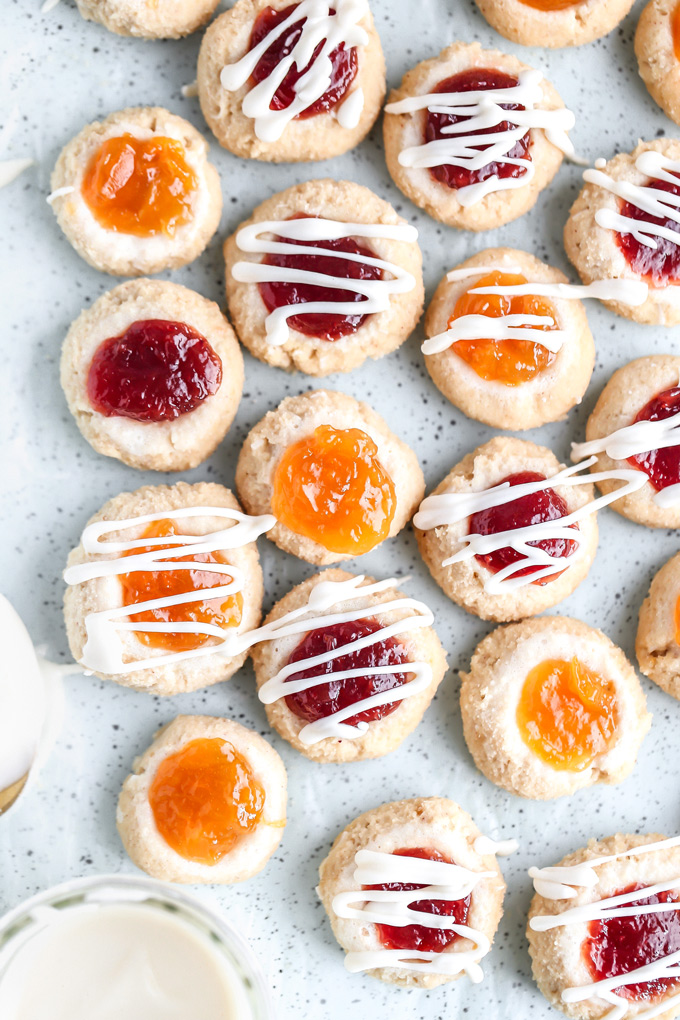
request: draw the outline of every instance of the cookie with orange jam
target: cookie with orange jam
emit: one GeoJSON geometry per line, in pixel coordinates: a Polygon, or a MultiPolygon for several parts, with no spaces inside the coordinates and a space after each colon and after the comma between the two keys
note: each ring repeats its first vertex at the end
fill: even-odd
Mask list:
{"type": "Polygon", "coordinates": [[[229,884],[244,881],[261,871],[280,843],[286,822],[287,782],[285,766],[276,751],[257,733],[231,720],[206,716],[179,716],[157,733],[151,746],[134,762],[134,771],[123,783],[117,810],[117,827],[126,851],[136,866],[156,879],[180,883],[229,884]]]}
{"type": "Polygon", "coordinates": [[[138,0],[76,0],[79,11],[85,19],[97,22],[115,34],[148,39],[180,38],[195,31],[208,21],[218,5],[220,0],[175,0],[171,3],[145,2],[138,0]]]}
{"type": "Polygon", "coordinates": [[[556,48],[579,46],[601,38],[613,31],[631,9],[634,0],[476,0],[477,6],[489,24],[505,38],[523,45],[556,48]]]}
{"type": "Polygon", "coordinates": [[[267,534],[280,548],[312,563],[323,566],[360,556],[396,534],[407,524],[424,491],[424,479],[414,452],[392,433],[385,421],[367,405],[336,391],[320,390],[285,399],[275,410],[269,412],[249,433],[240,454],[236,471],[236,484],[240,499],[250,514],[274,514],[278,522],[267,534]]]}
{"type": "Polygon", "coordinates": [[[569,282],[562,273],[520,249],[496,248],[482,251],[459,265],[440,281],[427,311],[424,330],[428,339],[423,346],[426,367],[438,389],[467,415],[494,427],[521,431],[564,418],[568,411],[581,401],[590,380],[596,351],[582,302],[577,300],[513,293],[513,289],[534,283],[551,285],[569,282]],[[565,335],[559,343],[544,347],[540,340],[557,330],[565,335]],[[484,318],[489,320],[491,336],[484,336],[484,318]],[[515,336],[518,328],[534,340],[515,336]],[[476,293],[487,288],[497,289],[497,293],[476,293]],[[542,325],[532,325],[535,316],[544,320],[542,325]]]}
{"type": "Polygon", "coordinates": [[[653,99],[676,124],[680,124],[680,9],[676,0],[650,0],[640,15],[635,36],[635,49],[640,75],[653,99]]]}
{"type": "Polygon", "coordinates": [[[543,617],[496,629],[481,641],[473,655],[469,673],[461,673],[461,709],[466,742],[478,768],[488,779],[515,794],[534,799],[552,799],[597,783],[618,783],[625,779],[634,767],[639,748],[651,722],[637,675],[622,651],[601,632],[579,621],[565,617],[543,617]]]}
{"type": "Polygon", "coordinates": [[[202,135],[188,122],[158,106],[125,109],[87,126],[62,150],[52,173],[50,201],[60,227],[76,251],[93,267],[118,276],[139,276],[185,265],[201,255],[219,225],[222,207],[221,187],[218,172],[208,160],[208,147],[202,135]]]}
{"type": "Polygon", "coordinates": [[[652,580],[648,595],[641,606],[635,648],[640,670],[663,690],[680,701],[680,552],[665,563],[652,580]]]}

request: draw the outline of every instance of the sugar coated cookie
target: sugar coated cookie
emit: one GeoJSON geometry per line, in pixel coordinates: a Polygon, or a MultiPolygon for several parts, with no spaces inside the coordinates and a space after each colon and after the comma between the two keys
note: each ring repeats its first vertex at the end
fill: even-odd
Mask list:
{"type": "Polygon", "coordinates": [[[169,38],[180,38],[195,31],[207,22],[221,0],[173,0],[169,3],[156,0],[76,0],[78,9],[84,18],[97,22],[116,34],[150,39],[169,38]]]}
{"type": "Polygon", "coordinates": [[[675,0],[650,0],[640,15],[635,37],[635,50],[640,74],[652,97],[664,111],[676,124],[680,124],[680,18],[675,0]]]}
{"type": "Polygon", "coordinates": [[[674,556],[657,572],[652,581],[649,592],[641,607],[636,642],[636,653],[640,670],[667,693],[680,700],[680,552],[674,556]]]}
{"type": "Polygon", "coordinates": [[[476,0],[477,6],[490,25],[506,38],[521,45],[557,48],[583,45],[611,33],[633,7],[634,0],[476,0]]]}

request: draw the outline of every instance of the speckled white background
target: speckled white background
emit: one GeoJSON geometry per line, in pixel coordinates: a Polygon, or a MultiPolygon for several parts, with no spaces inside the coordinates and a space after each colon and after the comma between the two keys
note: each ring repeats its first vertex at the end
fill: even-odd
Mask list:
{"type": "MultiPolygon", "coordinates": [[[[417,1020],[468,1017],[490,1020],[542,1020],[554,1014],[532,984],[523,927],[531,892],[525,870],[530,863],[549,864],[590,838],[619,830],[676,832],[680,824],[677,791],[677,728],[680,706],[643,680],[655,721],[632,777],[619,788],[594,788],[554,803],[528,803],[497,789],[475,770],[461,735],[456,669],[466,667],[476,642],[492,628],[447,602],[430,579],[408,531],[355,565],[378,576],[412,574],[409,591],[430,603],[452,668],[421,725],[400,750],[376,762],[327,767],[307,762],[268,729],[249,666],[224,686],[166,701],[83,677],[68,681],[66,728],[36,791],[0,823],[0,911],[52,884],[79,875],[135,871],[119,844],[114,822],[117,793],[135,755],[148,745],[155,730],[179,712],[225,714],[270,737],[289,767],[290,819],[280,850],[262,874],[241,887],[199,889],[249,937],[276,991],[281,1020],[343,1020],[350,1015],[417,1020]],[[342,956],[314,892],[318,866],[338,831],[357,814],[390,799],[441,794],[457,800],[488,834],[518,837],[522,850],[502,865],[509,884],[506,911],[480,987],[463,980],[428,994],[407,993],[343,971],[342,956]]],[[[176,477],[142,473],[95,454],[81,437],[68,412],[58,382],[59,347],[71,319],[117,281],[86,266],[62,236],[45,201],[50,171],[61,146],[86,123],[125,106],[162,104],[206,131],[196,99],[183,99],[179,87],[193,80],[200,35],[176,43],[123,40],[80,18],[72,0],[41,16],[39,0],[2,0],[0,83],[3,124],[0,158],[32,156],[38,164],[0,194],[2,233],[2,363],[0,379],[4,445],[0,582],[38,642],[56,662],[68,660],[61,613],[62,567],[86,520],[107,498],[145,483],[173,482],[176,477]]],[[[609,38],[576,50],[538,51],[514,46],[493,33],[470,0],[371,0],[387,59],[389,84],[396,86],[405,70],[457,38],[511,51],[544,70],[578,117],[573,137],[579,151],[591,160],[631,149],[637,139],[678,132],[649,98],[637,73],[631,40],[642,2],[609,38]]],[[[567,164],[528,216],[497,231],[475,236],[439,226],[402,198],[385,171],[379,127],[356,151],[326,164],[276,167],[241,161],[212,145],[226,200],[221,229],[204,256],[171,278],[223,303],[222,239],[265,197],[301,180],[328,175],[364,183],[391,201],[420,229],[428,296],[446,270],[483,247],[504,244],[525,248],[567,270],[561,239],[563,222],[579,187],[580,170],[567,164]]],[[[418,453],[430,489],[470,449],[491,437],[492,430],[464,418],[439,395],[423,368],[419,329],[399,353],[325,383],[371,403],[418,453]]],[[[600,515],[601,546],[589,578],[558,610],[600,627],[632,656],[638,609],[653,573],[678,549],[675,534],[646,531],[606,511],[600,515]]],[[[590,303],[588,311],[597,346],[597,368],[585,401],[566,421],[528,434],[565,460],[571,440],[581,438],[586,418],[611,371],[637,355],[675,350],[672,332],[629,323],[590,303]]],[[[313,388],[304,376],[291,377],[246,356],[246,386],[235,426],[215,455],[185,480],[212,479],[231,486],[238,449],[250,427],[284,396],[313,388]]],[[[266,583],[265,608],[311,572],[311,568],[260,540],[266,583]]]]}

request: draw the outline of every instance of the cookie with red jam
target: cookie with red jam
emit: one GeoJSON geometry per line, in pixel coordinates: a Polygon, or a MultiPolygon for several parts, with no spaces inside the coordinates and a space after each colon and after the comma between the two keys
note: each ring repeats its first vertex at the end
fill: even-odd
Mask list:
{"type": "Polygon", "coordinates": [[[603,37],[613,31],[631,9],[634,0],[476,0],[477,6],[489,24],[504,37],[521,45],[557,48],[579,46],[603,37]]]}

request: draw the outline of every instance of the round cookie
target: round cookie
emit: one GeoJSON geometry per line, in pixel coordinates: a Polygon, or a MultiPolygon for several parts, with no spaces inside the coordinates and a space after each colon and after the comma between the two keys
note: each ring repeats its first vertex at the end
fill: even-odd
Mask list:
{"type": "MultiPolygon", "coordinates": [[[[310,759],[325,762],[356,761],[379,757],[395,749],[417,727],[446,672],[446,655],[433,628],[427,624],[427,608],[420,602],[388,608],[409,598],[393,586],[363,594],[364,587],[378,586],[372,577],[354,576],[340,569],[328,569],[296,586],[274,606],[261,627],[264,639],[252,651],[257,687],[271,726],[296,749],[310,759]],[[386,689],[385,680],[375,673],[366,693],[356,688],[346,703],[340,694],[316,687],[305,688],[307,695],[316,694],[326,701],[313,702],[318,711],[312,711],[304,696],[292,708],[284,694],[273,701],[264,688],[293,661],[297,661],[300,648],[305,659],[317,654],[316,643],[325,645],[325,651],[367,638],[371,626],[376,624],[375,637],[364,653],[379,665],[388,660],[418,664],[418,672],[394,669],[404,677],[402,684],[415,683],[413,695],[387,703],[388,714],[366,720],[359,713],[337,723],[325,737],[323,727],[329,716],[322,709],[329,707],[333,715],[386,689]],[[331,584],[336,589],[318,609],[315,602],[331,584]],[[407,629],[403,622],[423,617],[423,625],[407,629]],[[362,735],[352,721],[357,718],[367,725],[362,735]],[[347,622],[332,623],[336,616],[351,617],[347,622]],[[344,735],[351,724],[355,733],[344,735]],[[299,618],[302,625],[290,626],[299,618]],[[311,731],[316,722],[318,733],[311,731]]],[[[314,676],[357,668],[362,662],[347,656],[326,665],[311,671],[314,676]]],[[[369,663],[365,677],[372,677],[369,663]]],[[[339,684],[346,689],[347,680],[339,684]]]]}
{"type": "Polygon", "coordinates": [[[83,436],[97,452],[116,458],[131,466],[147,470],[176,471],[192,469],[208,457],[221,442],[235,417],[243,386],[243,358],[233,330],[216,304],[187,288],[171,282],[143,279],[125,282],[102,296],[73,322],[63,344],[61,360],[61,381],[68,405],[83,436]],[[161,338],[156,344],[153,333],[145,345],[143,332],[114,347],[109,341],[125,337],[133,324],[160,323],[190,328],[173,334],[179,341],[161,338]],[[95,405],[88,389],[98,381],[106,395],[106,404],[95,405]],[[121,387],[116,395],[108,382],[114,370],[121,387]],[[130,383],[137,383],[139,399],[130,405],[130,383]],[[146,420],[139,420],[141,403],[150,407],[146,420]],[[153,420],[162,401],[164,420],[153,420]],[[193,350],[200,350],[201,363],[194,360],[193,350]],[[185,395],[190,383],[193,395],[190,402],[185,395]]]}
{"type": "MultiPolygon", "coordinates": [[[[541,585],[528,580],[518,587],[511,585],[496,591],[496,573],[474,555],[444,566],[444,561],[469,546],[466,537],[470,532],[470,519],[478,504],[480,491],[494,488],[507,478],[529,472],[550,479],[564,468],[551,451],[528,441],[509,437],[496,437],[469,454],[453,468],[421,506],[414,518],[414,528],[421,554],[433,577],[448,597],[474,615],[498,622],[507,622],[535,615],[555,605],[571,594],[586,576],[594,559],[598,537],[596,513],[589,513],[579,523],[579,548],[570,565],[558,567],[550,579],[541,585]],[[449,493],[462,494],[456,501],[456,520],[452,523],[434,523],[441,519],[439,496],[449,493]]],[[[593,485],[571,485],[562,483],[550,488],[570,515],[593,501],[593,485]]],[[[492,506],[499,505],[502,489],[498,498],[491,494],[492,506]]]]}
{"type": "MultiPolygon", "coordinates": [[[[650,252],[649,246],[642,250],[640,272],[633,266],[621,248],[620,237],[630,238],[629,233],[621,234],[620,229],[630,217],[621,217],[621,201],[611,189],[651,188],[657,178],[653,166],[661,159],[673,161],[680,159],[680,141],[670,138],[659,138],[649,142],[640,142],[631,154],[621,153],[583,174],[587,182],[572,206],[564,230],[564,243],[567,254],[585,284],[601,280],[624,280],[645,282],[648,286],[648,297],[644,303],[633,305],[614,300],[603,301],[611,310],[638,323],[672,326],[680,323],[680,301],[677,296],[678,280],[673,284],[649,274],[647,262],[650,252]]],[[[677,243],[665,240],[663,246],[664,259],[668,256],[680,258],[677,243]]],[[[638,230],[641,222],[639,218],[635,220],[638,230]]]]}
{"type": "Polygon", "coordinates": [[[641,607],[635,648],[640,671],[674,698],[680,700],[680,642],[678,601],[680,597],[680,552],[671,558],[656,574],[652,580],[649,592],[641,607]]]}
{"type": "MultiPolygon", "coordinates": [[[[524,171],[527,182],[518,186],[507,186],[508,178],[491,183],[492,174],[483,166],[472,171],[482,178],[481,190],[477,190],[478,181],[460,186],[450,186],[436,178],[427,165],[430,156],[418,151],[426,145],[427,100],[418,101],[417,97],[426,97],[437,91],[438,86],[453,76],[480,69],[499,73],[505,77],[499,88],[515,87],[520,74],[532,73],[530,68],[515,57],[495,50],[483,50],[479,44],[453,43],[437,57],[420,63],[405,75],[399,88],[390,94],[384,117],[384,141],[388,169],[395,183],[408,198],[434,218],[461,229],[480,231],[495,228],[516,219],[533,207],[540,193],[554,177],[563,159],[563,151],[547,139],[544,129],[529,127],[531,168],[524,171]],[[409,110],[395,104],[405,103],[409,110]]],[[[537,110],[555,110],[555,125],[570,127],[573,120],[553,86],[534,71],[539,79],[542,95],[537,110]]],[[[435,171],[441,172],[444,165],[454,169],[444,153],[432,150],[435,171]]],[[[508,140],[507,158],[514,160],[515,145],[508,140]]],[[[560,141],[567,150],[570,144],[564,135],[560,141]]],[[[468,151],[479,153],[471,142],[468,151]]]]}
{"type": "MultiPolygon", "coordinates": [[[[286,822],[287,784],[286,768],[277,752],[259,734],[231,720],[206,716],[179,716],[157,733],[152,744],[133,764],[133,773],[124,780],[118,803],[116,823],[125,850],[135,865],[160,881],[199,884],[230,884],[244,881],[261,871],[280,843],[286,822]],[[195,757],[171,760],[195,741],[222,742],[220,751],[235,755],[231,763],[236,775],[220,773],[214,750],[209,752],[209,766],[201,769],[195,757]],[[227,826],[216,810],[237,814],[239,832],[234,833],[234,817],[227,826]],[[219,850],[211,861],[205,851],[208,843],[219,850]],[[158,773],[165,765],[166,773],[158,779],[158,773]],[[215,787],[221,778],[219,798],[215,787]],[[191,855],[181,851],[189,844],[191,855]],[[174,823],[166,828],[168,815],[174,823]],[[185,829],[177,834],[177,827],[183,824],[185,829]]],[[[198,744],[199,754],[208,745],[198,744]]]]}
{"type": "MultiPolygon", "coordinates": [[[[422,256],[416,240],[417,231],[403,220],[388,203],[363,186],[351,182],[326,179],[301,183],[264,201],[224,244],[227,298],[230,314],[241,341],[257,359],[287,370],[298,370],[314,376],[351,371],[369,358],[377,359],[397,349],[414,330],[423,309],[422,256]],[[359,322],[352,329],[346,317],[335,314],[333,323],[310,316],[283,321],[281,341],[267,331],[276,327],[255,276],[267,282],[279,277],[282,269],[274,263],[269,275],[263,267],[272,256],[277,233],[253,236],[257,224],[279,223],[284,230],[286,221],[301,217],[317,217],[325,220],[367,225],[367,234],[359,237],[348,230],[349,244],[341,239],[337,251],[360,249],[361,253],[382,261],[381,280],[376,280],[370,302],[381,309],[365,316],[350,316],[359,322]],[[315,324],[328,331],[324,336],[314,332],[315,324]],[[331,332],[347,331],[334,339],[331,332]],[[388,271],[391,265],[400,275],[388,271]],[[396,235],[380,237],[381,232],[396,235]]],[[[289,284],[290,307],[318,299],[318,287],[307,288],[308,294],[289,284]]],[[[318,274],[331,274],[338,261],[327,257],[313,271],[318,274]]],[[[298,266],[290,266],[291,255],[285,257],[291,276],[308,267],[309,256],[301,257],[298,266]]],[[[347,304],[359,291],[339,292],[338,302],[347,304]]],[[[337,270],[342,276],[357,266],[357,262],[341,263],[337,270]]],[[[365,276],[371,264],[360,262],[365,276]]]]}
{"type": "Polygon", "coordinates": [[[276,409],[267,413],[246,437],[236,468],[236,485],[240,500],[251,514],[274,514],[275,484],[281,472],[291,498],[281,504],[309,500],[306,534],[290,527],[279,518],[268,534],[278,547],[316,565],[325,566],[352,558],[398,533],[410,519],[424,492],[424,479],[414,452],[391,431],[385,421],[368,406],[343,393],[320,390],[284,399],[276,409]],[[353,536],[342,542],[333,541],[334,548],[323,544],[332,525],[353,533],[366,525],[366,531],[379,510],[381,529],[364,549],[353,536]],[[305,495],[303,478],[288,459],[301,444],[312,451],[304,462],[314,485],[322,486],[314,501],[305,495]],[[377,504],[373,495],[378,489],[377,476],[380,480],[380,491],[390,484],[393,491],[390,514],[384,512],[384,500],[377,504]],[[320,458],[315,455],[314,448],[320,433],[332,432],[332,440],[324,440],[320,458]],[[367,477],[355,483],[358,463],[367,463],[367,477]],[[346,486],[338,498],[336,488],[332,492],[323,479],[332,474],[334,486],[346,486]],[[338,469],[333,449],[345,442],[352,447],[348,454],[346,446],[340,450],[338,469]],[[361,507],[363,518],[351,520],[357,507],[361,507]]]}
{"type": "MultiPolygon", "coordinates": [[[[462,965],[454,958],[460,951],[475,958],[471,967],[476,981],[482,980],[479,961],[488,951],[501,918],[505,884],[494,856],[474,849],[481,834],[470,816],[451,800],[431,797],[389,803],[360,815],[340,833],[320,868],[319,896],[328,915],[335,937],[346,952],[345,967],[352,972],[363,971],[387,983],[407,988],[433,988],[462,976],[462,965]],[[462,935],[436,950],[422,953],[414,959],[413,946],[386,953],[377,924],[360,916],[377,902],[350,894],[382,882],[360,882],[354,873],[358,865],[367,866],[355,855],[367,852],[386,856],[386,870],[396,869],[395,875],[414,864],[414,855],[406,865],[404,850],[436,852],[441,863],[455,864],[466,871],[470,901],[465,924],[481,944],[478,953],[471,952],[473,940],[462,935]],[[341,908],[345,905],[358,907],[358,917],[340,916],[350,912],[341,908]],[[441,970],[442,964],[449,968],[449,972],[441,970]],[[475,873],[485,873],[477,879],[475,873]]],[[[446,883],[440,879],[420,883],[435,886],[460,882],[460,876],[445,874],[446,883]]],[[[428,936],[433,931],[426,925],[415,925],[416,930],[428,936]]],[[[452,888],[444,890],[452,898],[452,888]]],[[[392,926],[390,932],[401,932],[392,926]]]]}
{"type": "MultiPolygon", "coordinates": [[[[266,530],[273,519],[242,520],[239,504],[228,489],[215,483],[202,482],[190,485],[181,481],[173,486],[147,486],[130,493],[122,493],[107,502],[89,521],[78,547],[70,553],[64,577],[68,585],[64,599],[66,629],[72,655],[87,671],[125,686],[165,696],[190,691],[228,680],[245,661],[248,645],[242,637],[259,624],[263,594],[263,582],[255,538],[266,530]],[[150,549],[148,514],[161,521],[173,521],[175,535],[214,536],[217,561],[235,568],[233,575],[224,570],[218,578],[220,584],[237,583],[227,602],[198,611],[198,623],[211,623],[226,635],[223,649],[216,634],[198,629],[196,641],[188,634],[184,642],[150,642],[149,637],[139,639],[134,631],[115,627],[115,621],[128,621],[135,605],[179,591],[210,590],[214,585],[201,576],[194,588],[183,588],[171,575],[166,584],[153,562],[139,556],[140,546],[129,547],[129,543],[146,539],[140,550],[150,549]],[[140,583],[150,575],[159,591],[139,589],[128,580],[128,602],[119,577],[125,577],[126,558],[134,549],[140,583]],[[109,554],[100,551],[108,541],[123,545],[109,554]],[[111,522],[125,522],[124,530],[114,531],[111,522]],[[227,538],[223,532],[239,527],[241,532],[227,538]],[[194,516],[192,508],[205,508],[205,516],[194,516]],[[233,600],[241,600],[239,623],[233,600]],[[105,541],[93,542],[101,531],[105,541]],[[223,509],[221,516],[209,511],[223,509]]],[[[141,623],[161,624],[166,615],[150,617],[154,610],[146,610],[138,629],[148,636],[141,623]]],[[[188,608],[180,609],[179,622],[187,625],[196,620],[188,608]]],[[[177,543],[184,557],[191,554],[192,542],[177,543]]],[[[156,539],[157,549],[169,547],[156,539]]]]}
{"type": "Polygon", "coordinates": [[[635,52],[638,62],[639,72],[652,98],[676,124],[680,124],[680,63],[676,50],[676,38],[680,39],[676,3],[672,0],[649,0],[640,16],[635,36],[635,52]]]}
{"type": "MultiPolygon", "coordinates": [[[[113,275],[139,276],[187,265],[202,253],[218,227],[222,209],[222,195],[218,172],[208,160],[208,147],[204,138],[190,123],[160,107],[141,107],[125,109],[86,126],[61,151],[51,177],[50,201],[60,227],[79,255],[95,268],[113,275]],[[101,210],[98,218],[84,197],[83,188],[90,179],[88,172],[95,159],[101,161],[103,146],[120,144],[114,140],[131,135],[136,146],[170,146],[173,160],[180,160],[187,187],[180,212],[164,227],[160,225],[143,235],[109,227],[101,210]]],[[[137,190],[132,199],[147,214],[150,203],[177,199],[177,177],[174,170],[172,186],[160,185],[158,177],[145,189],[143,183],[144,166],[133,156],[134,168],[123,186],[117,188],[115,195],[129,187],[137,190]]],[[[96,195],[99,180],[110,181],[116,155],[106,157],[92,183],[96,195]]],[[[165,150],[161,148],[158,160],[162,166],[165,150]]]]}
{"type": "Polygon", "coordinates": [[[310,69],[307,62],[306,100],[299,99],[289,70],[285,73],[286,91],[285,100],[270,79],[281,77],[280,60],[269,59],[269,75],[263,65],[259,85],[251,86],[251,75],[260,65],[257,58],[272,48],[264,42],[265,36],[275,42],[277,25],[289,20],[292,14],[278,14],[294,7],[290,0],[239,0],[215,20],[206,31],[199,54],[197,78],[199,98],[203,115],[220,144],[238,156],[273,162],[324,161],[354,148],[368,133],[379,115],[385,93],[385,61],[367,0],[336,0],[328,5],[328,15],[319,17],[319,4],[311,0],[301,0],[290,27],[299,25],[303,15],[307,19],[301,34],[292,30],[287,38],[288,62],[293,59],[298,46],[306,60],[312,38],[311,50],[324,43],[310,69]],[[334,104],[311,115],[304,113],[316,104],[327,104],[329,94],[324,92],[323,59],[339,47],[354,55],[355,72],[352,78],[352,58],[342,54],[336,63],[338,87],[331,95],[334,104]],[[256,23],[259,51],[252,60],[250,45],[256,23]],[[277,12],[266,24],[267,11],[277,12]]]}
{"type": "Polygon", "coordinates": [[[89,0],[76,0],[79,11],[85,19],[97,22],[115,34],[151,39],[183,37],[195,31],[208,21],[221,0],[175,0],[171,3],[159,3],[152,0],[89,0]]]}
{"type": "Polygon", "coordinates": [[[475,648],[469,674],[461,673],[461,709],[465,740],[479,770],[494,783],[518,795],[539,800],[568,795],[599,782],[619,783],[630,774],[651,721],[637,676],[622,651],[601,632],[580,621],[564,617],[545,617],[495,629],[475,648]],[[604,682],[596,684],[593,674],[604,682]]]}
{"type": "Polygon", "coordinates": [[[567,3],[552,4],[547,0],[476,0],[477,6],[489,24],[505,38],[523,45],[555,48],[579,46],[608,35],[628,13],[635,0],[573,0],[567,3]]]}
{"type": "MultiPolygon", "coordinates": [[[[443,395],[468,416],[494,427],[521,431],[564,418],[569,410],[580,402],[588,386],[594,365],[595,349],[583,304],[577,300],[555,297],[548,298],[474,295],[475,288],[496,285],[520,285],[524,283],[565,284],[569,281],[560,271],[547,265],[529,253],[509,248],[493,248],[479,252],[459,265],[439,283],[426,314],[425,333],[429,339],[442,337],[441,343],[424,343],[425,363],[432,380],[443,395]],[[428,352],[446,342],[443,336],[452,327],[464,332],[463,316],[479,316],[484,305],[489,308],[493,325],[502,330],[504,324],[497,321],[511,314],[551,316],[555,327],[567,335],[556,353],[519,337],[484,341],[483,329],[472,338],[449,343],[445,348],[428,352]],[[500,352],[493,363],[485,351],[490,348],[500,352]],[[520,374],[516,366],[520,363],[525,366],[520,374]]],[[[545,334],[527,327],[522,330],[530,336],[545,334]]]]}
{"type": "MultiPolygon", "coordinates": [[[[625,459],[614,459],[602,448],[607,438],[634,424],[637,416],[657,394],[677,390],[680,379],[680,355],[653,355],[634,360],[616,371],[605,386],[586,425],[586,444],[574,444],[573,460],[597,453],[597,461],[592,468],[593,472],[620,469],[635,470],[636,465],[625,459]]],[[[612,502],[612,509],[632,521],[653,528],[680,528],[680,496],[668,506],[660,505],[656,498],[662,496],[665,490],[657,491],[649,479],[640,488],[612,502]]],[[[624,485],[622,481],[606,479],[596,483],[602,493],[609,493],[624,485]]],[[[677,413],[680,412],[680,393],[677,394],[677,413]]],[[[619,452],[612,448],[611,441],[607,448],[613,453],[619,452]]],[[[669,454],[674,457],[675,449],[670,449],[669,454]]]]}

